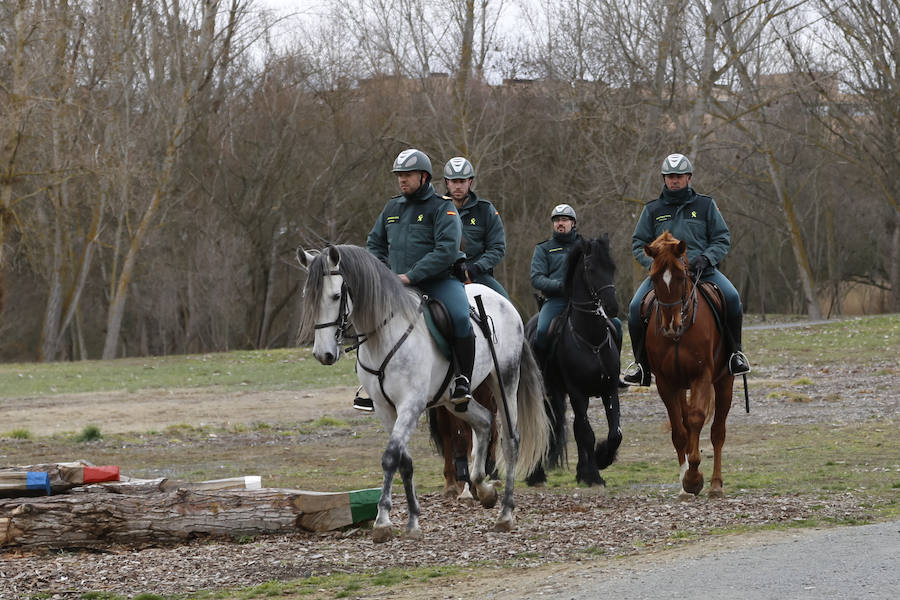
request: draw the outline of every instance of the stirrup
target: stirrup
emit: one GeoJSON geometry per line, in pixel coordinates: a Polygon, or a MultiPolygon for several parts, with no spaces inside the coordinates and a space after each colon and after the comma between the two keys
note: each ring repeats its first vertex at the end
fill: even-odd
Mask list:
{"type": "Polygon", "coordinates": [[[738,350],[733,353],[729,359],[728,366],[730,374],[734,376],[738,375],[742,375],[752,372],[747,358],[742,351],[738,350]]]}
{"type": "Polygon", "coordinates": [[[641,363],[632,363],[629,367],[629,369],[634,368],[631,372],[626,374],[622,379],[622,382],[629,386],[633,386],[646,387],[650,385],[650,373],[646,371],[641,363]]]}
{"type": "Polygon", "coordinates": [[[458,375],[454,381],[454,388],[451,394],[451,402],[454,404],[461,404],[469,401],[473,399],[470,388],[470,382],[468,378],[463,375],[458,375]]]}
{"type": "Polygon", "coordinates": [[[353,401],[353,408],[365,412],[374,412],[374,404],[371,398],[360,396],[364,386],[359,386],[353,401]]]}

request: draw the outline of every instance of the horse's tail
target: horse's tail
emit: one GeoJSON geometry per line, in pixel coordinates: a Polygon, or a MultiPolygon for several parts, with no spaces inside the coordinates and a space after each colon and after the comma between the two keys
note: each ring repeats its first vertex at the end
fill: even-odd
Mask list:
{"type": "Polygon", "coordinates": [[[443,455],[443,437],[439,428],[437,410],[437,408],[433,407],[426,410],[430,434],[432,444],[439,455],[443,455]]]}
{"type": "Polygon", "coordinates": [[[519,383],[517,391],[517,412],[520,441],[516,472],[517,477],[524,477],[531,473],[541,461],[546,461],[550,440],[550,423],[544,407],[546,399],[544,385],[539,366],[527,341],[522,346],[519,383]]]}

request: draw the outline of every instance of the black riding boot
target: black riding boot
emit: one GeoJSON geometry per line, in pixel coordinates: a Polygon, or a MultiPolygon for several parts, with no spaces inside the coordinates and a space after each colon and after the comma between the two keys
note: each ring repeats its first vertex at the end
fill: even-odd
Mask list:
{"type": "Polygon", "coordinates": [[[458,370],[457,375],[453,383],[453,390],[451,394],[451,402],[456,405],[455,412],[463,412],[467,410],[468,401],[472,399],[470,384],[474,365],[475,353],[475,335],[471,333],[468,337],[455,339],[453,343],[453,352],[458,370]]]}
{"type": "Polygon", "coordinates": [[[635,359],[635,365],[631,372],[626,374],[623,378],[624,383],[631,386],[649,386],[651,382],[651,374],[645,347],[645,340],[646,330],[641,322],[636,329],[629,321],[629,331],[631,338],[632,347],[635,359]]]}
{"type": "Polygon", "coordinates": [[[732,375],[742,375],[750,372],[751,370],[748,360],[742,351],[742,312],[735,315],[730,315],[727,319],[727,324],[732,345],[728,366],[729,370],[732,375]]]}

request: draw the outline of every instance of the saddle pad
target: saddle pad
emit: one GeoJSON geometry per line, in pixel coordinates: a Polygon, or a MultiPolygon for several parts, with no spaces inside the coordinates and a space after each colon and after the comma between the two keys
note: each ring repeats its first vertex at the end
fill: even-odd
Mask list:
{"type": "MultiPolygon", "coordinates": [[[[723,310],[725,306],[724,297],[719,287],[710,281],[704,281],[700,283],[700,292],[712,309],[715,316],[717,325],[720,331],[722,330],[723,310]]],[[[652,287],[642,301],[640,307],[640,316],[643,321],[647,321],[650,317],[653,307],[656,302],[656,294],[652,287]]]]}

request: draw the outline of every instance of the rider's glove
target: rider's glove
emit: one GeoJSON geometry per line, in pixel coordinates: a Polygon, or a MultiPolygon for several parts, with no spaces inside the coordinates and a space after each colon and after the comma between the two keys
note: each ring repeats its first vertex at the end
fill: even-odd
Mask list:
{"type": "Polygon", "coordinates": [[[465,268],[468,273],[469,279],[473,280],[482,273],[482,269],[476,264],[472,262],[465,262],[465,268]]]}
{"type": "Polygon", "coordinates": [[[690,270],[695,274],[701,273],[711,265],[709,260],[704,254],[699,254],[692,259],[690,263],[690,270]]]}

